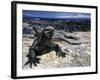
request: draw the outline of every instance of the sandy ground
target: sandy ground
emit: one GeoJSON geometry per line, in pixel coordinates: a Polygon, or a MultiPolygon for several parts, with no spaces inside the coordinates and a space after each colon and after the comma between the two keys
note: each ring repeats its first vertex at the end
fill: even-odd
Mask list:
{"type": "MultiPolygon", "coordinates": [[[[79,41],[83,43],[80,45],[70,45],[67,43],[63,41],[58,42],[54,42],[60,45],[59,46],[63,49],[61,50],[66,50],[66,49],[70,51],[68,52],[67,53],[67,54],[65,58],[62,58],[55,55],[57,54],[53,51],[44,55],[40,56],[41,60],[39,65],[38,63],[38,65],[36,68],[33,64],[32,66],[32,69],[43,69],[56,68],[71,67],[81,67],[90,66],[91,64],[90,57],[91,59],[91,51],[90,47],[91,49],[90,40],[90,32],[73,32],[75,33],[70,33],[71,35],[75,35],[80,37],[80,40],[79,41]]],[[[30,69],[29,66],[30,65],[23,66],[28,59],[27,59],[26,55],[27,55],[29,50],[29,46],[31,46],[33,41],[33,39],[27,37],[23,37],[23,41],[22,46],[23,44],[23,48],[22,51],[23,49],[22,58],[22,68],[25,69],[30,69]]]]}

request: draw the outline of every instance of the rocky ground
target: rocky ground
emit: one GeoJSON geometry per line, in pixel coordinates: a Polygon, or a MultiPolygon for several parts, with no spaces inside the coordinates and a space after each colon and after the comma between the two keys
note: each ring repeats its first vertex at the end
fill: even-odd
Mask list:
{"type": "MultiPolygon", "coordinates": [[[[59,45],[62,49],[62,50],[66,52],[66,57],[64,58],[56,56],[56,53],[53,51],[44,55],[38,57],[42,58],[41,59],[40,64],[39,63],[37,67],[36,68],[33,64],[32,67],[32,69],[41,69],[56,68],[71,67],[81,67],[90,66],[91,64],[91,60],[90,62],[91,56],[91,52],[90,37],[90,32],[76,32],[72,33],[68,33],[66,34],[71,35],[79,37],[78,43],[79,42],[83,43],[79,45],[71,45],[63,41],[55,41],[55,43],[59,44],[59,45]],[[70,52],[67,52],[68,51],[70,52]]],[[[22,43],[23,47],[22,60],[22,65],[23,69],[30,69],[29,66],[30,65],[23,66],[27,60],[26,54],[27,55],[29,50],[29,46],[31,46],[33,41],[35,40],[31,37],[34,35],[29,36],[31,35],[23,35],[23,45],[22,43]]],[[[73,42],[73,40],[68,39],[68,40],[73,42]]]]}

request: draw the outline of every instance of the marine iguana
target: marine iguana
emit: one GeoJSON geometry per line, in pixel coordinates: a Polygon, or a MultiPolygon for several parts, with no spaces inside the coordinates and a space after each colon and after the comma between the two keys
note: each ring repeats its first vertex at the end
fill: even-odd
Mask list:
{"type": "MultiPolygon", "coordinates": [[[[40,32],[39,33],[35,27],[33,28],[35,32],[35,36],[36,38],[33,42],[31,47],[30,45],[29,52],[26,57],[28,57],[28,61],[26,62],[24,66],[28,64],[30,64],[30,68],[32,68],[32,64],[34,64],[34,66],[37,66],[38,62],[39,64],[41,59],[36,56],[40,56],[52,51],[55,51],[56,52],[56,56],[62,57],[66,57],[66,53],[62,51],[58,44],[57,44],[52,41],[53,39],[53,37],[55,29],[51,26],[48,26],[46,27],[40,32]]],[[[69,41],[62,39],[59,38],[59,39],[64,41],[70,44],[77,45],[79,44],[76,43],[70,43],[69,41]]],[[[70,37],[73,38],[75,37],[70,37]]]]}

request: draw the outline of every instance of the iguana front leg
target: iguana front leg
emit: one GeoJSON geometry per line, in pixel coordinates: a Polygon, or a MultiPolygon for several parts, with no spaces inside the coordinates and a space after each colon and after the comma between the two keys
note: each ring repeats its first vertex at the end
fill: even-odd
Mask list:
{"type": "Polygon", "coordinates": [[[64,53],[61,49],[58,44],[54,44],[54,48],[57,56],[62,57],[66,57],[66,53],[64,53]]]}
{"type": "Polygon", "coordinates": [[[38,66],[36,65],[41,62],[39,62],[40,60],[40,58],[37,58],[37,56],[33,48],[31,47],[30,46],[29,53],[26,57],[28,57],[28,61],[26,62],[24,66],[28,64],[30,64],[29,67],[32,68],[32,64],[34,64],[34,66],[38,66]]]}

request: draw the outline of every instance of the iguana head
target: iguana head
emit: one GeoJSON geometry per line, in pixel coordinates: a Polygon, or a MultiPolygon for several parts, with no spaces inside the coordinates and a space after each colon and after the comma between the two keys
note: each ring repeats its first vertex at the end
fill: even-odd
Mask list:
{"type": "Polygon", "coordinates": [[[54,29],[55,30],[52,26],[46,26],[48,27],[44,28],[43,32],[44,30],[44,34],[46,37],[51,39],[54,33],[54,29]]]}

